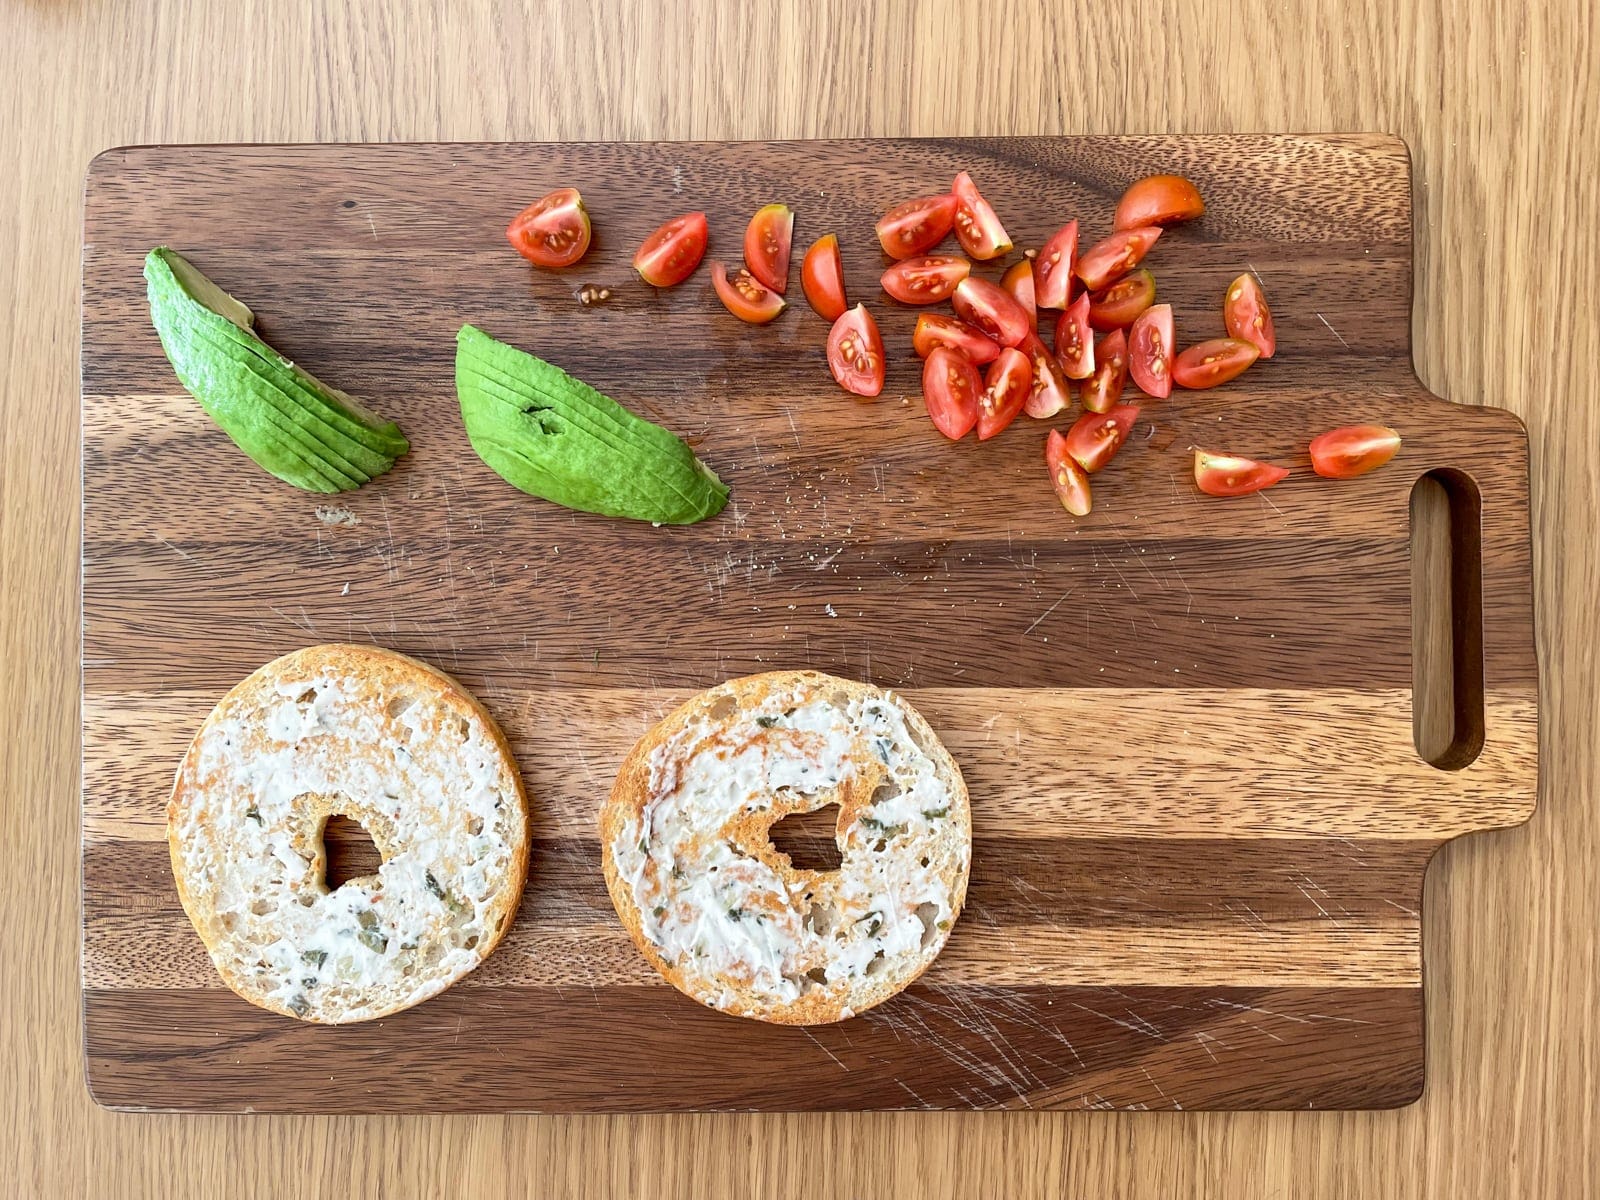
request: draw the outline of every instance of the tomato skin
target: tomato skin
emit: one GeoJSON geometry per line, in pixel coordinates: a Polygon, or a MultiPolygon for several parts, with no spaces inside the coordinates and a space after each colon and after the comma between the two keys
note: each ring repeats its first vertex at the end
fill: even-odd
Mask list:
{"type": "Polygon", "coordinates": [[[784,204],[770,204],[758,209],[747,227],[744,239],[744,257],[747,271],[766,288],[781,296],[786,292],[794,219],[794,213],[784,204]]]}
{"type": "Polygon", "coordinates": [[[969,174],[963,170],[955,178],[952,188],[957,204],[954,223],[958,239],[970,258],[985,261],[1008,254],[1014,246],[993,209],[981,194],[969,174]]]}
{"type": "Polygon", "coordinates": [[[935,425],[947,438],[958,440],[972,430],[979,418],[979,402],[984,388],[977,369],[965,356],[944,346],[934,348],[925,362],[923,373],[923,394],[930,417],[935,425]]]}
{"type": "Polygon", "coordinates": [[[1038,308],[1065,309],[1071,301],[1076,279],[1074,274],[1079,236],[1078,220],[1074,219],[1053,235],[1045,244],[1034,261],[1035,296],[1038,308]]]}
{"type": "Polygon", "coordinates": [[[633,259],[633,266],[646,283],[658,288],[675,286],[689,277],[703,259],[708,243],[708,224],[705,212],[692,212],[675,218],[663,224],[646,239],[633,259]]]}
{"type": "Polygon", "coordinates": [[[1136,385],[1153,398],[1161,399],[1169,396],[1172,388],[1172,360],[1174,345],[1174,328],[1172,308],[1165,303],[1147,309],[1137,318],[1128,333],[1129,353],[1128,370],[1136,385]]]}
{"type": "Polygon", "coordinates": [[[1250,494],[1273,486],[1289,475],[1288,469],[1250,459],[1216,454],[1200,449],[1195,449],[1194,476],[1198,489],[1209,495],[1220,497],[1235,497],[1250,494]]]}
{"type": "Polygon", "coordinates": [[[1105,413],[1084,412],[1066,434],[1067,450],[1072,457],[1088,474],[1096,473],[1108,464],[1128,438],[1140,413],[1140,407],[1131,405],[1117,405],[1105,413]]]}
{"type": "Polygon", "coordinates": [[[1272,358],[1275,352],[1275,332],[1272,316],[1261,287],[1254,275],[1247,273],[1235,279],[1230,285],[1225,297],[1224,318],[1226,328],[1231,337],[1250,342],[1256,346],[1262,358],[1272,358]]]}
{"type": "Polygon", "coordinates": [[[1055,331],[1055,342],[1057,358],[1066,377],[1075,380],[1087,379],[1095,373],[1095,346],[1090,330],[1091,296],[1085,291],[1068,306],[1059,319],[1055,331]]]}
{"type": "Polygon", "coordinates": [[[1009,293],[983,279],[970,276],[960,281],[952,295],[952,303],[957,316],[1003,346],[1016,346],[1031,332],[1025,311],[1009,293]]]}
{"type": "Polygon", "coordinates": [[[786,302],[780,296],[766,288],[746,270],[742,268],[731,282],[722,262],[713,262],[711,270],[714,288],[719,298],[727,309],[741,320],[751,324],[766,324],[783,312],[786,302]]]}
{"type": "Polygon", "coordinates": [[[1089,309],[1089,325],[1097,331],[1104,332],[1130,326],[1140,314],[1154,304],[1156,295],[1155,279],[1150,271],[1141,268],[1093,294],[1089,309]]]}
{"type": "Polygon", "coordinates": [[[1400,449],[1402,439],[1395,429],[1380,425],[1357,425],[1343,427],[1325,432],[1312,440],[1309,446],[1313,469],[1318,476],[1334,479],[1351,479],[1387,464],[1400,449]]]}
{"type": "Polygon", "coordinates": [[[1166,226],[1198,218],[1206,211],[1203,200],[1193,182],[1182,176],[1164,174],[1145,177],[1130,185],[1121,198],[1116,210],[1114,225],[1118,230],[1154,225],[1166,226]]]}
{"type": "Polygon", "coordinates": [[[880,245],[891,258],[902,259],[925,253],[937,245],[951,231],[957,211],[957,198],[952,194],[916,198],[893,207],[877,222],[875,229],[880,245]]]}
{"type": "Polygon", "coordinates": [[[976,427],[979,441],[988,440],[1008,427],[1021,412],[1032,388],[1033,370],[1027,356],[1017,349],[1003,348],[985,375],[985,388],[979,402],[979,414],[976,427]]]}
{"type": "Polygon", "coordinates": [[[1058,430],[1051,430],[1046,443],[1045,456],[1053,487],[1064,508],[1075,516],[1086,516],[1091,511],[1092,497],[1088,476],[1070,454],[1066,439],[1058,430]]]}
{"type": "Polygon", "coordinates": [[[1099,340],[1095,349],[1095,372],[1081,387],[1081,400],[1085,410],[1095,413],[1107,413],[1116,406],[1123,392],[1128,375],[1128,354],[1126,336],[1122,330],[1115,330],[1099,340]]]}
{"type": "Polygon", "coordinates": [[[1206,389],[1229,381],[1241,374],[1260,357],[1257,348],[1250,342],[1233,338],[1221,338],[1207,341],[1185,349],[1171,363],[1171,378],[1178,386],[1190,389],[1206,389]]]}
{"type": "Polygon", "coordinates": [[[548,194],[527,207],[508,223],[506,234],[509,242],[524,258],[542,268],[557,269],[573,265],[581,259],[589,248],[592,235],[591,224],[580,193],[576,189],[564,188],[548,194]]]}
{"type": "Polygon", "coordinates": [[[1037,333],[1037,307],[1035,297],[1035,281],[1032,261],[1025,258],[1006,270],[1001,280],[1001,287],[1017,301],[1027,314],[1030,328],[1033,332],[1037,333]]]}
{"type": "Polygon", "coordinates": [[[991,362],[998,357],[1002,348],[996,343],[971,326],[954,318],[932,313],[923,313],[918,316],[913,335],[913,347],[918,357],[927,358],[935,347],[943,345],[964,353],[973,363],[979,365],[991,362]]]}
{"type": "Polygon", "coordinates": [[[1161,235],[1162,229],[1156,225],[1118,231],[1094,246],[1080,257],[1075,268],[1076,275],[1090,291],[1100,291],[1137,267],[1161,235]]]}
{"type": "Polygon", "coordinates": [[[1029,333],[1017,347],[1026,357],[1030,365],[1030,392],[1024,408],[1030,417],[1047,418],[1060,412],[1070,404],[1070,391],[1057,359],[1035,334],[1029,333]]]}
{"type": "Polygon", "coordinates": [[[876,322],[863,305],[859,304],[836,319],[830,331],[827,343],[827,359],[834,377],[843,389],[861,397],[873,398],[881,393],[885,378],[885,359],[883,343],[876,322]]]}
{"type": "Polygon", "coordinates": [[[896,301],[910,305],[924,305],[940,302],[950,297],[958,284],[970,274],[972,264],[965,258],[948,255],[926,255],[899,261],[889,267],[881,277],[881,287],[896,301]]]}
{"type": "Polygon", "coordinates": [[[801,276],[802,289],[809,305],[817,315],[830,322],[838,319],[848,309],[841,259],[836,235],[827,234],[815,241],[803,256],[801,276]]]}

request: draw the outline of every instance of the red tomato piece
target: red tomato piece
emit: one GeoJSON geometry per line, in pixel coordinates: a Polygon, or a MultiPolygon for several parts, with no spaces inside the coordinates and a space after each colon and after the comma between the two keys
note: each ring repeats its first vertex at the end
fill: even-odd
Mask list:
{"type": "Polygon", "coordinates": [[[893,207],[876,223],[875,230],[884,252],[896,260],[923,254],[932,249],[950,232],[956,216],[957,200],[953,193],[914,199],[893,207]]]}
{"type": "Polygon", "coordinates": [[[836,381],[847,391],[863,397],[875,397],[881,393],[885,378],[885,359],[883,343],[876,322],[863,305],[859,304],[836,319],[830,331],[827,344],[828,363],[836,381]]]}
{"type": "Polygon", "coordinates": [[[1151,397],[1160,399],[1169,396],[1172,388],[1172,359],[1174,347],[1174,328],[1172,308],[1167,303],[1150,307],[1136,319],[1128,334],[1129,350],[1128,372],[1137,385],[1151,397]]]}
{"type": "Polygon", "coordinates": [[[1183,176],[1165,174],[1149,176],[1135,182],[1123,193],[1116,210],[1114,225],[1119,230],[1153,225],[1166,226],[1200,217],[1206,209],[1196,186],[1183,176]]]}
{"type": "Polygon", "coordinates": [[[1261,358],[1272,358],[1275,352],[1275,334],[1272,316],[1259,283],[1252,274],[1246,273],[1234,280],[1227,290],[1224,307],[1225,325],[1230,336],[1250,342],[1258,348],[1261,358]]]}
{"type": "Polygon", "coordinates": [[[829,321],[835,321],[846,312],[847,304],[841,257],[836,236],[830,233],[816,240],[807,251],[802,262],[802,288],[809,304],[818,315],[829,321]]]}
{"type": "Polygon", "coordinates": [[[1122,330],[1115,330],[1099,340],[1094,351],[1095,364],[1093,376],[1084,382],[1081,392],[1082,406],[1089,412],[1106,413],[1116,406],[1123,392],[1128,374],[1128,356],[1126,336],[1122,330]]]}
{"type": "Polygon", "coordinates": [[[1075,516],[1086,516],[1091,511],[1092,499],[1088,475],[1071,456],[1066,439],[1058,430],[1052,430],[1047,439],[1045,455],[1053,487],[1064,508],[1075,516]]]}
{"type": "Polygon", "coordinates": [[[1001,280],[1001,288],[1015,298],[1028,316],[1031,331],[1037,332],[1037,306],[1035,300],[1035,283],[1032,261],[1025,258],[1006,270],[1001,280]]]}
{"type": "Polygon", "coordinates": [[[1105,413],[1086,412],[1079,417],[1066,436],[1068,451],[1072,457],[1086,472],[1093,474],[1104,468],[1128,438],[1140,413],[1140,407],[1117,405],[1105,413]]]}
{"type": "Polygon", "coordinates": [[[1154,275],[1146,269],[1139,269],[1103,289],[1092,294],[1088,317],[1090,326],[1097,331],[1104,332],[1130,326],[1138,316],[1155,302],[1156,290],[1154,275]]]}
{"type": "Polygon", "coordinates": [[[962,352],[975,364],[984,364],[992,361],[1000,355],[1000,346],[971,326],[954,318],[932,313],[923,313],[918,316],[913,336],[913,347],[918,357],[927,358],[935,347],[942,345],[962,352]]]}
{"type": "Polygon", "coordinates": [[[1309,444],[1313,469],[1319,476],[1336,479],[1353,478],[1383,466],[1393,458],[1401,446],[1401,437],[1393,428],[1380,425],[1358,425],[1338,428],[1319,435],[1309,444]]]}
{"type": "Polygon", "coordinates": [[[1222,338],[1209,340],[1186,349],[1177,355],[1171,365],[1171,378],[1178,386],[1190,389],[1205,389],[1230,381],[1245,371],[1259,356],[1259,350],[1251,342],[1233,338],[1222,338]]]}
{"type": "Polygon", "coordinates": [[[1090,329],[1091,298],[1088,292],[1079,295],[1062,314],[1058,321],[1055,332],[1056,355],[1066,377],[1075,380],[1087,379],[1095,372],[1095,352],[1090,329]]]}
{"type": "Polygon", "coordinates": [[[1031,332],[1026,312],[1011,295],[988,281],[970,276],[959,282],[952,296],[952,303],[957,316],[1003,346],[1016,346],[1031,332]]]}
{"type": "Polygon", "coordinates": [[[711,267],[714,288],[719,298],[727,309],[742,321],[753,324],[765,324],[774,319],[785,307],[785,300],[765,287],[746,270],[741,269],[731,281],[722,263],[714,262],[711,267]]]}
{"type": "Polygon", "coordinates": [[[905,304],[920,305],[936,303],[950,297],[958,284],[968,276],[971,270],[971,263],[963,257],[946,255],[928,255],[903,260],[890,266],[882,275],[881,286],[893,299],[905,304]]]}
{"type": "Polygon", "coordinates": [[[992,208],[979,191],[969,174],[963,170],[955,179],[952,190],[957,202],[954,224],[959,241],[970,258],[983,261],[1003,256],[1013,248],[1013,244],[992,208]]]}
{"type": "Polygon", "coordinates": [[[578,262],[588,250],[591,240],[591,224],[580,194],[576,189],[563,188],[542,197],[513,218],[506,230],[507,238],[519,254],[538,266],[546,268],[563,268],[578,262]]]}
{"type": "Polygon", "coordinates": [[[1033,418],[1047,418],[1060,412],[1070,404],[1070,391],[1057,359],[1034,333],[1029,333],[1016,347],[1028,358],[1031,370],[1031,384],[1025,410],[1033,418]]]}
{"type": "Polygon", "coordinates": [[[666,222],[647,238],[633,259],[633,267],[647,283],[659,288],[671,287],[683,282],[698,266],[706,252],[708,241],[708,222],[704,212],[692,212],[666,222]]]}
{"type": "Polygon", "coordinates": [[[1134,269],[1142,260],[1161,235],[1162,231],[1157,225],[1117,231],[1110,237],[1098,243],[1078,259],[1075,269],[1076,274],[1090,291],[1099,291],[1134,269]]]}
{"type": "Polygon", "coordinates": [[[744,237],[744,256],[747,270],[765,287],[781,296],[786,292],[794,219],[794,213],[784,204],[769,204],[758,210],[749,223],[744,237]]]}
{"type": "Polygon", "coordinates": [[[925,362],[923,373],[923,394],[930,417],[942,434],[957,441],[974,428],[979,416],[979,402],[983,386],[976,367],[962,353],[940,345],[932,351],[925,362]]]}
{"type": "Polygon", "coordinates": [[[1245,458],[1214,454],[1200,449],[1195,449],[1194,475],[1198,488],[1206,494],[1221,497],[1236,497],[1256,492],[1275,485],[1290,474],[1288,469],[1245,458]]]}
{"type": "Polygon", "coordinates": [[[1026,355],[1016,349],[1007,347],[1001,350],[999,355],[989,367],[985,380],[985,389],[979,401],[979,414],[976,427],[979,441],[986,440],[998,434],[1015,420],[1029,397],[1032,385],[1032,368],[1026,355]]]}
{"type": "Polygon", "coordinates": [[[1076,263],[1079,229],[1077,220],[1073,220],[1053,235],[1046,243],[1034,261],[1035,296],[1038,308],[1065,309],[1072,300],[1072,291],[1075,284],[1074,268],[1076,263]]]}

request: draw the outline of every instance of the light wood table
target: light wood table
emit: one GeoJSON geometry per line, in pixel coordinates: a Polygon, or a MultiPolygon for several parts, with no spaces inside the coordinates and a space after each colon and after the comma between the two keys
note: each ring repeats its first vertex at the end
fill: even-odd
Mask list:
{"type": "Polygon", "coordinates": [[[0,363],[4,449],[0,468],[0,841],[11,859],[0,879],[0,1191],[9,1196],[918,1196],[1428,1196],[1587,1197],[1599,1194],[1600,956],[1596,595],[1600,595],[1600,336],[1591,289],[1600,258],[1600,20],[1587,0],[1534,3],[1244,3],[1180,6],[979,2],[667,4],[649,0],[502,5],[332,2],[306,5],[0,0],[0,363]],[[1419,374],[1439,395],[1512,407],[1531,426],[1545,735],[1543,807],[1526,828],[1452,844],[1438,857],[1427,893],[1430,1076],[1422,1103],[1391,1114],[1046,1114],[633,1118],[206,1118],[110,1114],[94,1107],[82,1083],[77,974],[77,281],[82,172],[94,152],[119,143],[188,141],[719,138],[934,134],[1343,129],[1397,131],[1413,147],[1418,215],[1416,337],[1419,374]]]}

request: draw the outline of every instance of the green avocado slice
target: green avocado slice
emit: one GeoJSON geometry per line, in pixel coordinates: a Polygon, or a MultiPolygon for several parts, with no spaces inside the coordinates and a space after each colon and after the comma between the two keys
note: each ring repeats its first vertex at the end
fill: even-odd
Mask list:
{"type": "Polygon", "coordinates": [[[469,442],[488,466],[518,489],[574,509],[665,524],[690,524],[716,515],[725,506],[729,490],[681,439],[662,427],[645,420],[554,365],[499,341],[468,324],[457,333],[456,386],[469,442]]]}

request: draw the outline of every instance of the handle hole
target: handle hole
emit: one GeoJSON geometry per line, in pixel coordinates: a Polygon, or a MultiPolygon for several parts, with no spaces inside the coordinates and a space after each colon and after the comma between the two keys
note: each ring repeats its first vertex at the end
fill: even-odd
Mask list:
{"type": "Polygon", "coordinates": [[[1413,737],[1418,754],[1437,769],[1458,770],[1471,764],[1480,754],[1485,738],[1481,557],[1481,498],[1475,482],[1464,472],[1440,468],[1419,478],[1410,499],[1413,696],[1413,737]]]}

